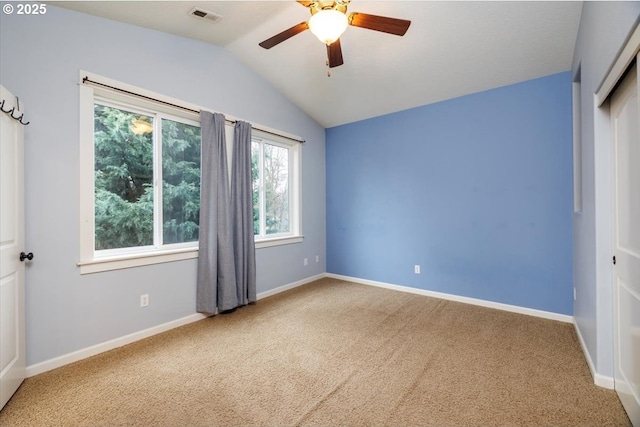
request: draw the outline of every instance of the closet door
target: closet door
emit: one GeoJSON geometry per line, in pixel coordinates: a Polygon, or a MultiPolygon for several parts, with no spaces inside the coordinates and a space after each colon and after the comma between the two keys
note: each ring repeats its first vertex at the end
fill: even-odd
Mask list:
{"type": "Polygon", "coordinates": [[[614,197],[613,230],[614,266],[613,270],[614,302],[614,342],[615,388],[634,426],[640,427],[640,123],[640,112],[638,88],[638,68],[636,64],[627,73],[611,97],[610,104],[611,125],[614,154],[614,197]]]}

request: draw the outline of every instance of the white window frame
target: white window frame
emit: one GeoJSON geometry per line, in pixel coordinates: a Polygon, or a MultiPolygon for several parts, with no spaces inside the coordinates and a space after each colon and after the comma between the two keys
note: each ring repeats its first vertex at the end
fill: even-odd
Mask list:
{"type": "Polygon", "coordinates": [[[153,132],[154,136],[153,149],[153,222],[154,226],[153,233],[153,244],[145,246],[94,250],[94,259],[100,259],[124,256],[131,254],[140,254],[162,251],[172,251],[184,249],[198,249],[198,241],[168,244],[164,244],[162,226],[163,222],[163,161],[162,120],[168,120],[199,127],[201,122],[194,117],[188,118],[183,115],[178,116],[135,105],[114,101],[106,97],[94,94],[94,105],[100,105],[147,116],[153,118],[153,132]]]}
{"type": "MultiPolygon", "coordinates": [[[[80,249],[78,265],[80,269],[80,274],[86,274],[196,258],[198,254],[198,242],[168,245],[163,247],[127,248],[106,251],[96,254],[95,245],[94,124],[94,104],[96,100],[117,106],[119,102],[126,108],[133,108],[165,114],[185,120],[199,123],[199,116],[184,109],[200,111],[202,107],[95,74],[80,70],[80,82],[84,78],[139,95],[161,101],[161,104],[145,100],[139,96],[131,95],[90,84],[79,84],[79,118],[80,204],[79,208],[80,224],[80,249]],[[185,108],[178,108],[164,105],[164,103],[178,105],[185,108]]],[[[256,237],[256,249],[268,247],[302,242],[304,237],[302,233],[301,160],[301,147],[300,138],[260,125],[254,125],[251,134],[290,148],[289,178],[290,182],[290,211],[291,233],[260,238],[256,237]]],[[[233,143],[233,124],[227,123],[226,128],[227,154],[231,156],[233,143]]],[[[161,203],[160,199],[154,195],[154,203],[161,203]]],[[[154,173],[158,166],[154,162],[154,173]]],[[[227,163],[231,165],[230,156],[227,163]]],[[[228,120],[236,120],[228,116],[228,120]]]]}
{"type": "MultiPolygon", "coordinates": [[[[290,229],[287,233],[269,234],[269,235],[262,233],[255,236],[256,248],[266,247],[276,245],[296,243],[302,242],[303,238],[301,224],[301,143],[269,133],[254,129],[252,132],[252,142],[257,142],[261,144],[261,153],[260,158],[262,159],[263,144],[268,144],[281,147],[288,149],[288,164],[289,214],[290,229]]],[[[260,196],[260,211],[265,212],[264,189],[264,184],[262,181],[262,171],[261,169],[260,196]]],[[[261,222],[260,229],[264,231],[265,225],[265,218],[263,214],[260,215],[261,222]]],[[[262,161],[259,166],[262,170],[262,161]]]]}

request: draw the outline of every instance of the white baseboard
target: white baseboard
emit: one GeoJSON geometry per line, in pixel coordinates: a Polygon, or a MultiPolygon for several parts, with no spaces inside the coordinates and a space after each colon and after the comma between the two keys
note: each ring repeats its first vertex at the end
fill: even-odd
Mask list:
{"type": "MultiPolygon", "coordinates": [[[[32,365],[26,367],[26,377],[31,377],[63,366],[134,342],[184,325],[204,319],[209,316],[199,313],[195,313],[179,319],[178,319],[124,336],[101,343],[32,365]]],[[[324,273],[307,278],[273,289],[257,294],[257,300],[262,299],[311,282],[325,277],[324,273]]]]}
{"type": "Polygon", "coordinates": [[[258,293],[257,298],[258,300],[280,293],[303,285],[323,278],[328,276],[324,273],[316,275],[285,285],[266,291],[258,293]]]}
{"type": "MultiPolygon", "coordinates": [[[[472,298],[380,282],[329,273],[323,273],[256,294],[258,300],[298,287],[322,278],[326,277],[416,294],[481,306],[569,323],[573,323],[573,317],[566,315],[488,301],[472,298]]],[[[206,314],[195,313],[188,316],[121,337],[88,347],[80,350],[26,367],[26,376],[31,377],[63,366],[134,342],[208,317],[206,314]]],[[[596,385],[607,388],[613,388],[613,378],[603,376],[595,372],[592,362],[579,330],[576,326],[576,329],[580,342],[596,385]]]]}
{"type": "Polygon", "coordinates": [[[595,385],[600,386],[600,387],[613,390],[615,386],[614,379],[614,378],[596,373],[593,376],[595,385]]]}
{"type": "Polygon", "coordinates": [[[183,325],[204,319],[209,316],[200,313],[196,313],[191,315],[143,330],[101,343],[32,365],[26,367],[26,376],[31,377],[63,366],[131,343],[183,325]]]}
{"type": "Polygon", "coordinates": [[[591,374],[595,384],[598,386],[609,389],[614,389],[614,378],[602,375],[596,372],[596,370],[590,354],[577,323],[574,322],[574,325],[578,339],[589,368],[591,374]]]}
{"type": "Polygon", "coordinates": [[[534,309],[495,302],[473,298],[427,290],[375,281],[353,277],[327,273],[325,276],[337,279],[399,291],[464,303],[475,305],[532,316],[568,323],[573,323],[573,316],[550,312],[534,309]]]}

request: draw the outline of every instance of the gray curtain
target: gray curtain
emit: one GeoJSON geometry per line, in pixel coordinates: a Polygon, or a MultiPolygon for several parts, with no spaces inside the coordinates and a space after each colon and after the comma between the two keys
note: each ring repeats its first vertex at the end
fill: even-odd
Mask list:
{"type": "Polygon", "coordinates": [[[233,232],[238,305],[245,305],[256,301],[256,278],[253,209],[252,171],[251,154],[251,126],[248,122],[237,121],[235,125],[231,183],[232,193],[231,197],[232,213],[234,221],[233,232]]]}
{"type": "Polygon", "coordinates": [[[223,114],[201,111],[201,187],[198,265],[196,307],[198,312],[215,313],[237,300],[235,289],[236,284],[231,215],[230,194],[226,149],[225,126],[225,118],[223,114]]]}
{"type": "Polygon", "coordinates": [[[201,188],[199,242],[196,306],[197,311],[211,314],[232,309],[256,301],[255,249],[253,233],[253,214],[251,168],[251,125],[244,122],[236,123],[231,184],[229,182],[229,174],[227,161],[224,114],[200,112],[202,141],[201,154],[201,188]]]}

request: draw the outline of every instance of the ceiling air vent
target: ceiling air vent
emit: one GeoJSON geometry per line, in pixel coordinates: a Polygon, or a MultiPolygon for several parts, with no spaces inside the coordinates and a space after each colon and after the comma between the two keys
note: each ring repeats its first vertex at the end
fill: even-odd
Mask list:
{"type": "Polygon", "coordinates": [[[220,21],[223,17],[222,16],[212,12],[208,11],[195,7],[188,13],[191,15],[195,16],[199,18],[205,19],[215,23],[216,22],[220,21]]]}

